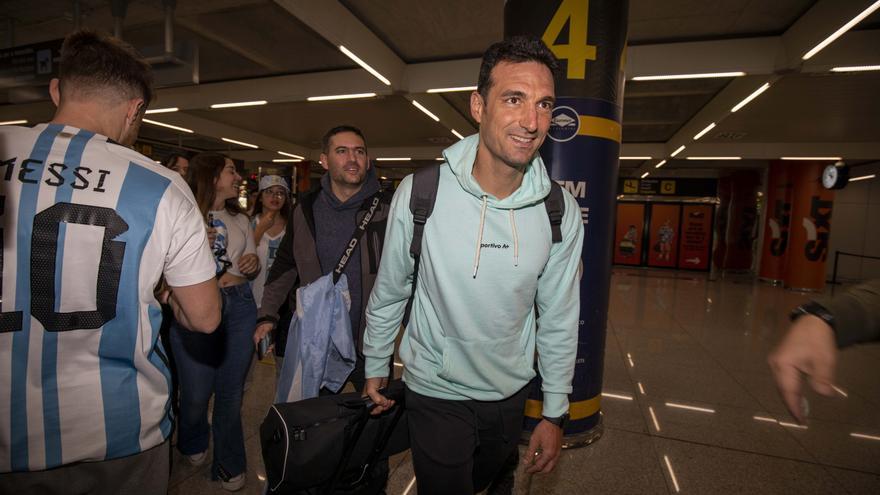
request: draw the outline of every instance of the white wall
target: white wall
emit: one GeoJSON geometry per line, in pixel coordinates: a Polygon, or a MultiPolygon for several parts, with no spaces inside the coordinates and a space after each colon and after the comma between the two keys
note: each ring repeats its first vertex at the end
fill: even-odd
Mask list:
{"type": "MultiPolygon", "coordinates": [[[[835,252],[839,251],[880,257],[880,162],[865,166],[858,166],[851,169],[850,176],[858,176],[876,174],[877,178],[849,183],[844,189],[836,191],[832,215],[829,253],[826,268],[828,279],[832,276],[835,252]]],[[[838,270],[838,280],[863,280],[880,277],[880,260],[862,259],[841,255],[838,270]]]]}

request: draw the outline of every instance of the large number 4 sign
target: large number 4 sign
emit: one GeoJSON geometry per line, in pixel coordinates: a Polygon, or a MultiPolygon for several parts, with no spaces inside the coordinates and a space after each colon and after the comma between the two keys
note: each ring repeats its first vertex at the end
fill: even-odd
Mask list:
{"type": "Polygon", "coordinates": [[[587,60],[596,60],[596,46],[587,44],[589,0],[563,0],[544,32],[542,39],[556,57],[567,61],[567,79],[585,79],[587,60]],[[567,22],[569,26],[568,37],[568,44],[555,44],[567,22]]]}

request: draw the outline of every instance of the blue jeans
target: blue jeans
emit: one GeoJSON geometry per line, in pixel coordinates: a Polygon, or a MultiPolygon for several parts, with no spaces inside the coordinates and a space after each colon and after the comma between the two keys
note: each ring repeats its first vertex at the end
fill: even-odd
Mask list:
{"type": "Polygon", "coordinates": [[[207,451],[209,444],[209,435],[213,433],[214,451],[211,473],[213,479],[233,477],[246,471],[246,459],[241,416],[241,411],[244,381],[254,352],[253,336],[256,320],[256,308],[249,284],[245,283],[220,289],[224,304],[221,323],[214,333],[207,335],[189,331],[174,323],[171,332],[171,344],[175,358],[180,387],[180,411],[177,447],[182,454],[191,455],[207,451]],[[213,416],[210,427],[207,418],[209,399],[214,394],[213,416]]]}

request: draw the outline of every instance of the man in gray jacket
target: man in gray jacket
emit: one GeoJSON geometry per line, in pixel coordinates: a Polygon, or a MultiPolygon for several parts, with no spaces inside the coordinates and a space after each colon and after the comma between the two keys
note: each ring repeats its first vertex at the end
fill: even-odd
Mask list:
{"type": "Polygon", "coordinates": [[[807,417],[803,405],[802,383],[805,374],[815,392],[829,396],[835,394],[832,387],[837,359],[837,350],[854,344],[880,341],[880,279],[874,279],[851,289],[835,298],[811,301],[795,309],[791,316],[793,323],[781,342],[769,357],[768,361],[773,371],[777,386],[787,407],[794,417],[803,423],[807,417]]]}
{"type": "MultiPolygon", "coordinates": [[[[363,236],[344,269],[351,295],[350,317],[357,354],[356,366],[349,378],[359,392],[364,388],[364,362],[361,350],[362,337],[365,323],[364,310],[377,273],[382,250],[390,197],[382,192],[374,170],[370,166],[364,136],[360,130],[351,126],[339,126],[327,131],[322,140],[321,164],[327,172],[321,179],[321,186],[316,192],[306,195],[295,207],[277,255],[266,280],[254,338],[256,342],[275,327],[279,319],[279,310],[289,297],[293,309],[293,297],[297,288],[309,284],[335,268],[349,242],[357,224],[364,216],[371,200],[375,194],[381,195],[381,201],[363,236]]],[[[285,327],[278,332],[287,332],[285,327]]]]}

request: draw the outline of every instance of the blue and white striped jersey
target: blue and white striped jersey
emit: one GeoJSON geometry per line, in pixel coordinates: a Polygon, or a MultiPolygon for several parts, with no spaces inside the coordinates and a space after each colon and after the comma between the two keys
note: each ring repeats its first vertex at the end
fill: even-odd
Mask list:
{"type": "Polygon", "coordinates": [[[0,472],[41,470],[80,461],[96,461],[131,455],[160,444],[170,433],[169,399],[170,375],[158,337],[162,312],[152,292],[163,272],[170,286],[188,286],[214,278],[214,261],[207,245],[204,222],[190,191],[177,173],[163,168],[141,155],[92,132],[58,124],[42,124],[31,128],[0,126],[0,217],[2,221],[2,284],[0,288],[0,472]]]}

